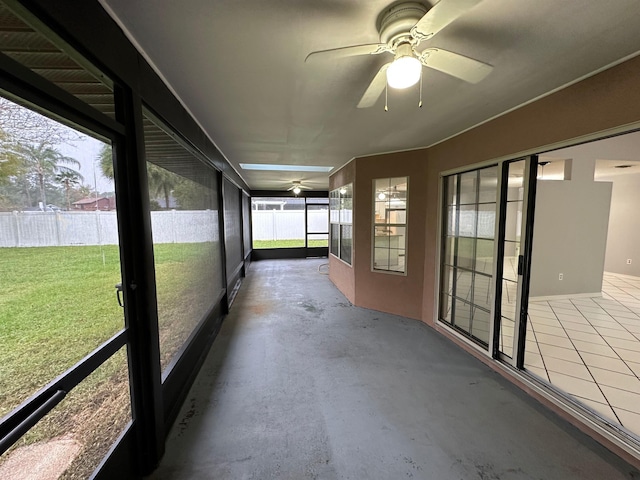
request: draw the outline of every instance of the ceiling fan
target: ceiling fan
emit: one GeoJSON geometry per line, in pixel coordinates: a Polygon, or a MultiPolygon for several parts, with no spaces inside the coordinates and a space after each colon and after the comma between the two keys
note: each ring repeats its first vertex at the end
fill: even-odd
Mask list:
{"type": "Polygon", "coordinates": [[[301,181],[293,181],[291,187],[286,190],[289,191],[293,191],[294,194],[297,195],[304,189],[305,190],[309,190],[313,188],[308,186],[303,185],[301,181]]]}
{"type": "Polygon", "coordinates": [[[365,55],[394,54],[394,60],[383,65],[374,77],[357,106],[359,109],[373,106],[387,85],[398,89],[407,88],[417,83],[421,77],[422,66],[432,68],[470,83],[477,83],[486,77],[492,70],[492,66],[474,59],[436,47],[430,47],[420,51],[417,48],[420,43],[432,37],[482,0],[440,0],[437,4],[429,9],[420,3],[414,2],[395,3],[380,14],[377,24],[380,43],[349,46],[313,52],[306,57],[305,62],[320,60],[330,60],[353,56],[365,55]]]}

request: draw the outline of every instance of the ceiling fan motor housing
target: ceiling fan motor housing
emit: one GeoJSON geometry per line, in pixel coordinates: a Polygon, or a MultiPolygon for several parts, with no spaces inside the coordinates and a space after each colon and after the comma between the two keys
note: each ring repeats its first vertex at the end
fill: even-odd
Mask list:
{"type": "Polygon", "coordinates": [[[404,41],[411,42],[410,30],[426,13],[429,9],[422,4],[415,2],[405,2],[403,3],[398,3],[383,11],[378,18],[377,25],[381,43],[387,43],[396,45],[404,41]]]}

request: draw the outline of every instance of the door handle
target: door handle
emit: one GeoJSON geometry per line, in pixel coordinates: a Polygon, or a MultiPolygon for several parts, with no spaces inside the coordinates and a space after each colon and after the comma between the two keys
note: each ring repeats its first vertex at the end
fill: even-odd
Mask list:
{"type": "Polygon", "coordinates": [[[119,283],[115,285],[116,291],[116,295],[118,303],[120,307],[124,307],[124,303],[122,295],[123,289],[122,283],[119,283]]]}
{"type": "Polygon", "coordinates": [[[518,265],[517,272],[519,276],[523,275],[523,268],[524,260],[523,255],[519,255],[518,258],[518,265]]]}

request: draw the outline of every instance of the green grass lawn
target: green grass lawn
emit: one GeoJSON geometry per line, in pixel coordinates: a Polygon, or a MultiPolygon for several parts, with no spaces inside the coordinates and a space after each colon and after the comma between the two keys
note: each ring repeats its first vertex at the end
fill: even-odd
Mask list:
{"type": "MultiPolygon", "coordinates": [[[[257,249],[274,248],[287,248],[304,247],[304,239],[296,239],[292,240],[253,240],[253,248],[257,249]]],[[[328,247],[328,240],[309,240],[308,247],[328,247]]]]}
{"type": "MultiPolygon", "coordinates": [[[[121,281],[118,246],[78,246],[74,247],[0,248],[0,372],[0,417],[6,414],[31,395],[68,369],[124,327],[123,309],[116,302],[115,285],[121,281]]],[[[73,390],[62,403],[21,440],[20,444],[26,444],[59,435],[70,433],[84,442],[86,448],[96,450],[80,455],[85,459],[72,476],[85,479],[130,418],[126,357],[124,349],[73,390]]],[[[222,288],[219,261],[213,254],[218,247],[211,243],[194,244],[162,244],[154,246],[161,344],[162,366],[166,365],[184,342],[222,288]]]]}
{"type": "Polygon", "coordinates": [[[3,273],[0,283],[0,401],[0,415],[5,414],[32,393],[76,363],[123,327],[123,314],[115,299],[115,284],[120,282],[118,246],[83,247],[0,248],[0,269],[3,273]]]}

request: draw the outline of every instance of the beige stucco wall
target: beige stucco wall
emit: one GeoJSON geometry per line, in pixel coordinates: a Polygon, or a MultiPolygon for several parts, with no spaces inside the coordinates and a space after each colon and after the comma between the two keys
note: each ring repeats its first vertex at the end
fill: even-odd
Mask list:
{"type": "Polygon", "coordinates": [[[355,161],[357,176],[357,184],[354,190],[358,206],[358,222],[354,224],[357,240],[355,248],[359,253],[354,267],[355,275],[355,305],[417,319],[421,319],[423,278],[424,272],[425,239],[424,220],[426,209],[426,192],[424,186],[427,164],[424,150],[400,153],[396,155],[393,163],[388,161],[388,155],[359,158],[355,161]],[[406,275],[377,272],[372,272],[373,198],[373,179],[405,176],[409,178],[408,194],[407,225],[406,275]]]}
{"type": "MultiPolygon", "coordinates": [[[[425,266],[422,319],[429,324],[434,323],[436,265],[437,251],[438,185],[440,172],[451,169],[511,155],[515,158],[521,151],[544,151],[545,147],[640,121],[640,56],[628,61],[455,137],[447,141],[428,149],[428,162],[425,186],[427,193],[427,209],[425,221],[426,239],[425,266]]],[[[388,162],[395,162],[393,156],[388,156],[388,162]]]]}
{"type": "Polygon", "coordinates": [[[515,159],[520,153],[543,151],[548,146],[640,121],[640,57],[633,59],[493,120],[428,149],[360,158],[355,159],[330,177],[330,189],[354,182],[354,257],[353,268],[347,266],[330,256],[330,278],[347,297],[356,305],[420,319],[431,325],[435,322],[437,254],[439,177],[441,172],[494,159],[511,156],[515,159]],[[371,263],[372,179],[405,175],[410,176],[409,238],[408,275],[404,277],[371,272],[371,263]]]}
{"type": "MultiPolygon", "coordinates": [[[[357,260],[347,282],[341,269],[335,267],[336,259],[330,260],[333,281],[357,305],[416,318],[436,327],[443,334],[582,430],[636,466],[640,466],[640,460],[585,423],[572,416],[535,390],[520,378],[508,372],[487,356],[460,340],[447,329],[435,325],[437,262],[439,185],[441,172],[501,158],[516,158],[523,153],[539,153],[556,147],[580,141],[581,137],[605,135],[611,130],[640,123],[640,57],[637,57],[430,148],[409,152],[359,158],[349,164],[349,168],[357,170],[357,180],[354,184],[356,200],[354,210],[354,249],[357,260]],[[410,172],[410,211],[409,224],[411,252],[409,274],[403,279],[370,272],[371,224],[371,179],[378,175],[391,176],[405,175],[405,171],[410,172]],[[420,268],[422,262],[423,275],[415,274],[415,268],[420,268]],[[415,305],[421,305],[421,312],[415,312],[415,305]],[[414,255],[420,247],[424,253],[414,255]],[[422,229],[422,233],[416,234],[415,229],[422,229]]],[[[338,186],[337,179],[345,173],[331,177],[331,184],[338,186]]]]}

